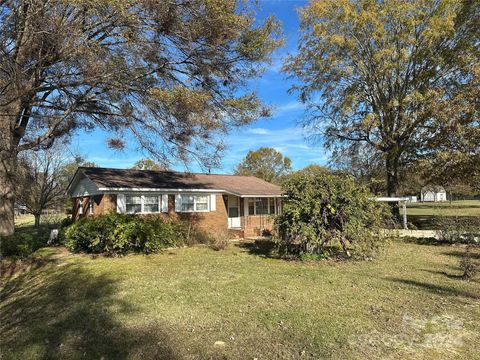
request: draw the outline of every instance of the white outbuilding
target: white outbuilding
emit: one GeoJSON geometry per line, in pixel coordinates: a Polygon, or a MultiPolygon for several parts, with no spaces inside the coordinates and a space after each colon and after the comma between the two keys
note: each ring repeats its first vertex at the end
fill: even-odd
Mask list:
{"type": "Polygon", "coordinates": [[[447,197],[445,189],[441,186],[435,185],[426,185],[428,186],[424,186],[421,190],[421,201],[424,202],[438,202],[447,201],[447,197]]]}

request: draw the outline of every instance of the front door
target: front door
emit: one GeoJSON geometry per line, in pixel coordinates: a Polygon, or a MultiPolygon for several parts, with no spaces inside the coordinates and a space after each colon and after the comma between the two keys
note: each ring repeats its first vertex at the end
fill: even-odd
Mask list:
{"type": "Polygon", "coordinates": [[[240,201],[239,197],[230,195],[228,197],[228,228],[241,228],[240,207],[240,201]]]}

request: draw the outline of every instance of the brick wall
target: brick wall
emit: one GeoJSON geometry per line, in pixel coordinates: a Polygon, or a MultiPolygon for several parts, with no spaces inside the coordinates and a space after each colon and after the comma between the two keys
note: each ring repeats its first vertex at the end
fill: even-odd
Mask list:
{"type": "Polygon", "coordinates": [[[251,215],[242,217],[242,226],[244,230],[244,237],[253,237],[262,235],[263,230],[267,230],[271,232],[273,229],[274,221],[272,215],[251,215]]]}
{"type": "MultiPolygon", "coordinates": [[[[225,231],[228,229],[227,196],[220,194],[216,194],[216,211],[210,212],[188,213],[175,213],[175,195],[169,195],[168,204],[168,216],[177,217],[181,219],[189,220],[200,228],[211,232],[220,231],[225,231]]],[[[244,230],[236,230],[234,235],[242,237],[253,237],[262,235],[263,230],[273,231],[273,217],[269,215],[256,215],[244,216],[244,199],[241,199],[240,214],[241,212],[241,225],[244,230]]],[[[116,211],[116,194],[106,194],[93,196],[94,204],[94,216],[116,211]]],[[[73,198],[73,218],[77,220],[88,215],[88,205],[89,197],[83,197],[84,207],[83,215],[78,215],[78,206],[80,198],[73,198]]]]}
{"type": "Polygon", "coordinates": [[[189,220],[200,228],[207,231],[211,232],[220,231],[227,231],[228,225],[228,217],[227,212],[226,201],[225,197],[218,193],[216,195],[216,211],[205,212],[187,213],[174,213],[174,202],[175,200],[174,195],[169,195],[169,213],[173,216],[177,216],[181,219],[189,220]]]}
{"type": "MultiPolygon", "coordinates": [[[[99,216],[97,215],[105,214],[116,211],[116,194],[104,194],[102,195],[97,195],[93,196],[93,216],[99,216]]],[[[88,216],[92,216],[89,212],[88,205],[90,197],[85,197],[81,198],[72,198],[72,218],[75,220],[88,216]],[[79,205],[81,200],[83,200],[83,214],[79,214],[79,205]]]]}

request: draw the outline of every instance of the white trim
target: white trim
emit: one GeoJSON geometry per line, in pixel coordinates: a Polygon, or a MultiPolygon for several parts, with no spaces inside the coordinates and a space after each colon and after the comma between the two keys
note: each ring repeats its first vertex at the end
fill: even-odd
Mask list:
{"type": "Polygon", "coordinates": [[[161,205],[160,203],[161,207],[160,211],[165,213],[168,212],[168,201],[169,195],[167,194],[161,194],[160,197],[161,205]]]}
{"type": "Polygon", "coordinates": [[[211,211],[216,211],[216,194],[210,194],[209,200],[210,204],[209,209],[211,211]]]}
{"type": "Polygon", "coordinates": [[[280,198],[285,196],[283,195],[264,195],[259,194],[255,195],[236,195],[242,198],[276,198],[280,198]]]}
{"type": "Polygon", "coordinates": [[[126,198],[125,194],[119,193],[121,194],[117,194],[117,213],[126,213],[126,198]]]}
{"type": "Polygon", "coordinates": [[[229,195],[227,198],[227,208],[228,228],[231,229],[241,229],[241,201],[239,197],[234,195],[229,195]],[[236,217],[231,217],[229,212],[230,208],[236,208],[233,206],[231,206],[230,202],[232,198],[236,198],[237,200],[237,206],[236,206],[238,213],[236,217]]]}
{"type": "Polygon", "coordinates": [[[221,192],[225,192],[224,190],[196,189],[176,189],[156,188],[98,188],[99,191],[106,192],[114,191],[137,192],[161,192],[166,193],[166,192],[170,193],[183,192],[189,193],[202,192],[210,193],[221,192]]]}
{"type": "Polygon", "coordinates": [[[256,216],[258,215],[262,216],[273,215],[278,215],[277,205],[277,201],[276,201],[278,197],[256,196],[258,197],[249,197],[245,198],[244,203],[244,216],[256,216]],[[263,214],[257,214],[257,198],[267,198],[267,213],[263,214]],[[252,199],[254,204],[254,214],[249,214],[249,200],[252,199]],[[271,199],[275,200],[274,201],[274,213],[270,213],[271,207],[271,199]]]}
{"type": "Polygon", "coordinates": [[[116,192],[120,191],[129,192],[146,192],[179,193],[177,192],[186,193],[224,193],[234,195],[243,198],[254,197],[273,198],[277,198],[284,197],[284,194],[274,195],[255,194],[251,195],[243,195],[239,193],[231,191],[215,189],[182,189],[160,188],[114,188],[102,187],[97,189],[98,191],[105,192],[116,192]]]}
{"type": "MultiPolygon", "coordinates": [[[[127,213],[130,214],[158,214],[164,212],[168,212],[168,194],[141,194],[141,195],[134,193],[126,193],[122,194],[117,194],[117,205],[118,203],[118,195],[122,195],[125,199],[128,196],[140,197],[141,199],[140,206],[141,204],[141,211],[134,213],[127,213]],[[150,211],[145,211],[145,197],[157,197],[158,203],[157,202],[158,207],[158,211],[148,212],[150,211]]],[[[126,202],[125,200],[124,209],[124,213],[126,213],[126,202]]]]}
{"type": "Polygon", "coordinates": [[[407,201],[410,199],[406,197],[379,197],[374,199],[374,200],[378,202],[400,202],[407,201]]]}
{"type": "Polygon", "coordinates": [[[210,201],[211,197],[207,195],[201,194],[197,194],[191,193],[193,194],[177,194],[176,198],[180,199],[180,203],[177,211],[175,212],[184,213],[195,213],[210,212],[211,206],[210,201]],[[189,196],[193,196],[193,200],[194,200],[193,204],[194,206],[193,210],[182,210],[182,195],[189,196]],[[207,198],[207,209],[203,210],[197,210],[196,207],[197,205],[196,196],[206,196],[207,198]]]}

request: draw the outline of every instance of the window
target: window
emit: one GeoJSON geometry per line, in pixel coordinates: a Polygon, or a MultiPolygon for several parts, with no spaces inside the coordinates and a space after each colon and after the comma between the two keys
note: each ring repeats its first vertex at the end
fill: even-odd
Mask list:
{"type": "Polygon", "coordinates": [[[181,198],[181,211],[184,212],[194,211],[194,196],[192,195],[182,195],[181,198]]]}
{"type": "Polygon", "coordinates": [[[125,212],[129,214],[144,213],[151,213],[168,212],[168,194],[158,195],[147,194],[145,195],[125,195],[125,212]]]}
{"type": "Polygon", "coordinates": [[[126,213],[131,214],[139,213],[142,212],[142,197],[140,196],[134,196],[128,195],[125,197],[126,209],[126,213]]]}
{"type": "Polygon", "coordinates": [[[208,211],[208,196],[203,195],[201,196],[195,196],[195,210],[198,211],[208,211]]]}
{"type": "Polygon", "coordinates": [[[209,210],[209,195],[185,195],[181,194],[181,212],[207,211],[209,210]]]}
{"type": "MultiPolygon", "coordinates": [[[[249,198],[245,200],[248,201],[248,215],[258,215],[275,214],[275,207],[276,203],[274,198],[249,198]]],[[[277,213],[281,213],[280,212],[277,208],[277,213]]]]}
{"type": "Polygon", "coordinates": [[[255,215],[255,198],[249,198],[248,201],[248,214],[251,215],[255,215]]]}
{"type": "Polygon", "coordinates": [[[144,196],[144,208],[143,212],[148,213],[154,213],[159,212],[159,196],[154,196],[148,195],[150,196],[144,196]]]}
{"type": "Polygon", "coordinates": [[[268,214],[268,209],[269,211],[268,204],[268,198],[256,198],[255,201],[256,210],[256,214],[259,215],[268,214]]]}
{"type": "Polygon", "coordinates": [[[93,215],[94,202],[92,198],[90,198],[88,204],[88,211],[89,215],[93,215]]]}
{"type": "Polygon", "coordinates": [[[270,207],[269,213],[271,214],[275,214],[275,200],[274,198],[270,198],[269,201],[269,209],[270,207]]]}
{"type": "Polygon", "coordinates": [[[78,199],[79,203],[78,214],[81,215],[83,215],[83,198],[80,198],[78,199]]]}

